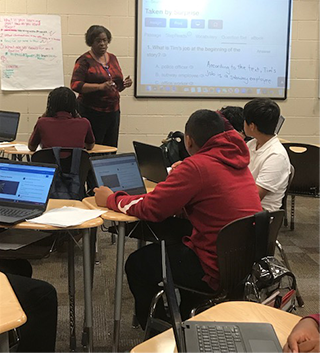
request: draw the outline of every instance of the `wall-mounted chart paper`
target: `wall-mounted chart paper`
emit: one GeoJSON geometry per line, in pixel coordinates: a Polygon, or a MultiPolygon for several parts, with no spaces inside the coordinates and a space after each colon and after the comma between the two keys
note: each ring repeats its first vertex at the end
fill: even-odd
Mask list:
{"type": "Polygon", "coordinates": [[[25,15],[21,16],[0,16],[0,53],[1,75],[1,90],[31,90],[52,89],[64,85],[63,72],[61,33],[61,24],[59,16],[47,15],[25,15]]]}

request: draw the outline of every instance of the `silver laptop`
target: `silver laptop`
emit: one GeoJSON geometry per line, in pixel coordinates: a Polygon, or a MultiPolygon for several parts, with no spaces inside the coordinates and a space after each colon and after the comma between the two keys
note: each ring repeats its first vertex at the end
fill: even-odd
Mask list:
{"type": "Polygon", "coordinates": [[[162,270],[163,274],[163,281],[171,318],[175,338],[178,352],[282,352],[279,341],[271,324],[263,323],[249,323],[202,321],[188,321],[182,322],[177,300],[168,257],[166,253],[165,242],[161,241],[162,270]]]}
{"type": "Polygon", "coordinates": [[[16,112],[2,111],[0,111],[0,142],[4,142],[5,141],[10,142],[16,139],[20,116],[20,113],[16,112]]]}
{"type": "Polygon", "coordinates": [[[142,178],[140,172],[135,155],[134,153],[123,153],[125,154],[107,155],[90,158],[97,186],[108,186],[113,191],[124,191],[130,195],[137,195],[146,193],[146,189],[142,178]]]}
{"type": "Polygon", "coordinates": [[[41,215],[46,209],[50,191],[56,171],[56,167],[52,165],[4,160],[0,160],[0,223],[12,224],[41,215]]]}
{"type": "Polygon", "coordinates": [[[163,153],[160,147],[143,143],[141,142],[133,141],[133,144],[136,155],[141,173],[142,176],[151,181],[158,183],[166,180],[168,173],[163,153]]]}
{"type": "Polygon", "coordinates": [[[278,121],[278,122],[275,129],[274,134],[279,134],[279,132],[285,120],[285,118],[281,115],[280,114],[278,121]]]}

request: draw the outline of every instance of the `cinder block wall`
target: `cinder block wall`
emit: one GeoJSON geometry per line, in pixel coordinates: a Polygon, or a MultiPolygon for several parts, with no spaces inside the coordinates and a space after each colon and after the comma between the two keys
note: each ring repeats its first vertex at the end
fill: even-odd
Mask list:
{"type": "MultiPolygon", "coordinates": [[[[71,75],[76,58],[88,49],[84,42],[84,34],[89,26],[93,24],[102,24],[112,32],[113,38],[108,50],[118,56],[124,75],[130,74],[134,80],[134,41],[135,31],[134,27],[135,5],[135,0],[18,0],[0,0],[0,15],[29,14],[55,14],[61,16],[62,28],[63,54],[65,85],[69,86],[71,75]]],[[[286,121],[281,131],[280,137],[289,140],[310,143],[319,143],[319,8],[319,0],[293,0],[293,15],[290,88],[287,100],[279,103],[286,121]]],[[[136,99],[133,95],[133,87],[121,93],[121,119],[119,151],[132,151],[132,140],[139,140],[159,145],[163,137],[171,130],[183,130],[185,121],[194,110],[202,108],[217,109],[225,105],[244,105],[246,100],[202,100],[136,99]]],[[[27,140],[37,119],[45,109],[48,91],[27,91],[11,93],[0,91],[0,110],[18,110],[22,113],[18,136],[19,140],[27,140]]]]}

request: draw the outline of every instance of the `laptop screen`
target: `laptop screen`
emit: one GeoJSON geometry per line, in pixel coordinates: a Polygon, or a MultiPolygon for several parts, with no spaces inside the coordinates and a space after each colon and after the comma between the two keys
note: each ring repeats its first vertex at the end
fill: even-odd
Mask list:
{"type": "Polygon", "coordinates": [[[21,113],[14,112],[0,111],[0,139],[3,141],[11,141],[15,139],[16,137],[19,122],[20,114],[21,113]]]}
{"type": "Polygon", "coordinates": [[[30,164],[10,163],[6,161],[0,163],[0,202],[6,201],[15,202],[23,204],[44,205],[46,204],[50,189],[55,173],[55,167],[42,166],[30,164]]]}
{"type": "Polygon", "coordinates": [[[146,191],[135,156],[132,152],[127,154],[110,155],[94,158],[90,158],[98,186],[107,186],[113,191],[124,191],[131,195],[134,195],[146,193],[146,191]]]}

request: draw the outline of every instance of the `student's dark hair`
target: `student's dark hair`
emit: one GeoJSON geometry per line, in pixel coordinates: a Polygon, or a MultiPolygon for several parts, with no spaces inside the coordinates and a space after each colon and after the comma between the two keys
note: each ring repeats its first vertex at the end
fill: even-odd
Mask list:
{"type": "Polygon", "coordinates": [[[238,132],[244,132],[244,123],[243,108],[238,106],[228,106],[221,108],[220,111],[225,118],[230,122],[234,129],[238,131],[238,132]]]}
{"type": "Polygon", "coordinates": [[[244,110],[243,112],[245,121],[248,125],[252,123],[256,125],[259,132],[269,135],[273,135],[279,119],[280,113],[280,109],[277,103],[268,98],[257,98],[250,101],[244,106],[244,110]]]}
{"type": "Polygon", "coordinates": [[[75,93],[70,89],[66,87],[58,87],[51,91],[48,96],[47,103],[47,107],[45,115],[49,117],[55,117],[58,111],[63,111],[68,112],[74,117],[79,117],[78,111],[78,106],[75,93]]]}
{"type": "Polygon", "coordinates": [[[217,112],[205,109],[201,109],[194,112],[189,118],[185,126],[185,131],[186,135],[188,135],[193,138],[198,147],[202,147],[211,137],[220,133],[224,131],[224,121],[217,112]]]}
{"type": "Polygon", "coordinates": [[[93,45],[94,41],[101,33],[105,33],[110,44],[112,37],[111,33],[108,29],[103,26],[99,25],[92,25],[87,31],[85,35],[85,41],[87,45],[91,47],[93,45]]]}

